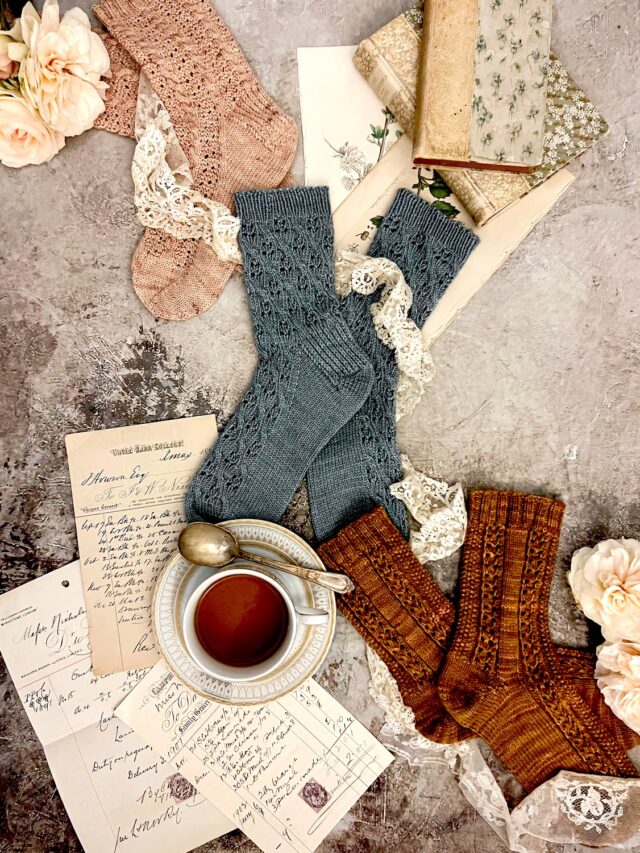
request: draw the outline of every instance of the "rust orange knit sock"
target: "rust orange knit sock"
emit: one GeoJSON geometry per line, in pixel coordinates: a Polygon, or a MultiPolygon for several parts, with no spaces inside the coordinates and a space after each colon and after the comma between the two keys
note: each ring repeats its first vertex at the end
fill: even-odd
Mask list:
{"type": "Polygon", "coordinates": [[[444,659],[454,621],[454,608],[427,571],[418,562],[405,539],[395,527],[384,509],[378,508],[362,516],[320,547],[318,552],[329,569],[348,574],[356,586],[355,592],[337,597],[339,609],[388,666],[399,687],[404,702],[414,711],[416,729],[429,739],[442,743],[452,743],[471,738],[473,734],[453,719],[441,702],[436,686],[436,675],[444,659]]]}
{"type": "MultiPolygon", "coordinates": [[[[144,72],[170,115],[178,140],[190,166],[195,190],[233,209],[233,193],[249,189],[278,187],[288,173],[297,145],[297,129],[294,120],[284,114],[261,87],[237,43],[208,0],[102,0],[93,10],[119,45],[144,72]]],[[[221,261],[205,243],[191,240],[179,240],[155,229],[147,229],[132,262],[133,285],[139,297],[155,316],[180,320],[202,312],[215,301],[235,266],[221,261]]],[[[126,68],[127,81],[132,69],[126,68]]],[[[122,101],[128,103],[126,92],[122,101]]]]}
{"type": "Polygon", "coordinates": [[[582,694],[562,666],[552,643],[548,623],[549,597],[564,505],[548,498],[504,492],[474,491],[470,496],[469,525],[463,556],[458,613],[453,639],[438,679],[438,691],[443,702],[457,722],[485,739],[527,790],[531,790],[561,769],[618,776],[638,775],[627,756],[623,740],[593,712],[588,697],[582,694]]]}
{"type": "MultiPolygon", "coordinates": [[[[474,733],[455,721],[443,704],[436,686],[437,678],[452,639],[455,616],[454,608],[425,568],[418,562],[407,543],[392,523],[384,509],[378,508],[361,517],[319,548],[323,561],[332,570],[348,574],[357,586],[353,594],[338,597],[338,605],[341,612],[386,663],[397,682],[404,701],[415,712],[417,730],[436,742],[451,743],[474,737],[474,733]]],[[[595,657],[594,653],[552,645],[557,666],[585,708],[585,720],[611,731],[626,751],[638,744],[639,737],[613,714],[605,703],[594,679],[595,657]]],[[[469,537],[474,538],[474,519],[470,519],[469,537]]]]}

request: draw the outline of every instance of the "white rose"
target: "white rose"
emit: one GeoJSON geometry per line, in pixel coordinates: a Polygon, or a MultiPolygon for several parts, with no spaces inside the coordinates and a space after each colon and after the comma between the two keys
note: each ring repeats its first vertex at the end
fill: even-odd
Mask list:
{"type": "Polygon", "coordinates": [[[83,11],[77,8],[70,10],[60,19],[58,4],[55,0],[45,0],[41,19],[31,2],[24,7],[20,20],[20,34],[30,54],[20,65],[20,81],[26,95],[48,125],[67,136],[77,135],[90,128],[104,109],[103,94],[107,87],[101,77],[109,74],[110,69],[108,53],[100,37],[91,30],[89,19],[83,11]]]}
{"type": "Polygon", "coordinates": [[[26,57],[27,50],[21,38],[20,29],[20,25],[16,24],[11,30],[5,31],[0,31],[0,81],[9,79],[17,73],[20,61],[26,57]]]}
{"type": "Polygon", "coordinates": [[[576,601],[586,616],[600,625],[604,638],[610,641],[623,640],[640,641],[640,542],[631,539],[601,541],[593,548],[581,548],[573,554],[568,580],[576,601]]]}
{"type": "Polygon", "coordinates": [[[6,80],[13,76],[18,71],[18,63],[11,58],[9,54],[9,47],[12,43],[11,37],[4,33],[0,33],[0,80],[6,80]]]}
{"type": "Polygon", "coordinates": [[[606,703],[615,715],[634,731],[640,733],[640,644],[626,641],[612,643],[606,642],[597,649],[597,660],[595,673],[598,686],[606,703]]]}
{"type": "Polygon", "coordinates": [[[49,161],[65,144],[64,136],[48,128],[36,111],[17,90],[0,89],[0,161],[6,166],[17,168],[30,164],[39,164],[49,161]]]}

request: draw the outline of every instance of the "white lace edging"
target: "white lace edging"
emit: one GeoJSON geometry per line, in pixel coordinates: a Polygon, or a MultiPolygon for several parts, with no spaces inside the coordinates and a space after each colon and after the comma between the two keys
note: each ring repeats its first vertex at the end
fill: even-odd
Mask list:
{"type": "Polygon", "coordinates": [[[382,287],[381,298],[371,306],[373,322],[378,338],[395,352],[399,373],[396,400],[396,419],[411,413],[435,374],[435,367],[429,351],[423,342],[420,330],[409,317],[414,294],[406,282],[403,273],[395,263],[385,258],[371,258],[352,251],[345,250],[339,253],[336,259],[335,279],[338,295],[344,297],[352,291],[364,295],[371,295],[382,287]]]}
{"type": "Polygon", "coordinates": [[[390,486],[391,493],[405,504],[415,525],[411,532],[410,544],[415,555],[421,563],[442,559],[452,554],[462,546],[466,535],[467,517],[463,490],[460,484],[449,486],[446,482],[436,480],[416,470],[407,455],[402,455],[403,479],[399,482],[390,486]]]}
{"type": "Polygon", "coordinates": [[[224,262],[242,263],[237,239],[241,223],[225,205],[207,198],[195,190],[188,162],[180,145],[167,111],[153,91],[145,75],[141,73],[138,94],[135,129],[137,141],[132,164],[132,174],[134,186],[134,199],[138,220],[145,226],[160,229],[179,239],[204,240],[224,262]]]}

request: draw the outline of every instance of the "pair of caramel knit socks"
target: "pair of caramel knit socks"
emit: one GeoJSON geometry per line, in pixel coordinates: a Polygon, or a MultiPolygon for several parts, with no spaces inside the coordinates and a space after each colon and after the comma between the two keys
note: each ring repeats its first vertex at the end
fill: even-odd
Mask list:
{"type": "Polygon", "coordinates": [[[348,574],[357,586],[353,593],[340,597],[339,609],[390,668],[406,704],[414,710],[416,729],[431,740],[448,744],[480,735],[529,792],[561,769],[626,777],[638,775],[626,752],[639,741],[636,736],[607,708],[595,683],[593,654],[557,647],[551,640],[548,622],[549,598],[564,505],[548,498],[504,492],[473,491],[470,498],[468,530],[464,548],[457,613],[381,508],[366,514],[318,549],[328,568],[348,574]]]}
{"type": "MultiPolygon", "coordinates": [[[[297,148],[297,128],[293,119],[283,113],[261,87],[235,39],[207,0],[101,0],[93,11],[110,32],[103,38],[111,58],[112,76],[106,100],[106,111],[95,126],[133,137],[139,71],[143,70],[168,112],[191,171],[195,190],[233,209],[234,192],[257,188],[268,189],[290,184],[289,170],[297,148]]],[[[158,229],[147,228],[131,260],[134,290],[154,316],[169,319],[185,319],[200,313],[213,304],[233,271],[235,265],[220,260],[211,248],[201,241],[176,239],[158,229]]]]}

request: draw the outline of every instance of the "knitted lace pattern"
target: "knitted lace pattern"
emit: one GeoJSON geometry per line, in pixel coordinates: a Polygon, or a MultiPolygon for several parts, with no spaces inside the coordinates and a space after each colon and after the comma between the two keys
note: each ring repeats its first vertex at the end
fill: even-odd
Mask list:
{"type": "MultiPolygon", "coordinates": [[[[287,175],[297,148],[297,128],[294,120],[282,112],[261,86],[235,39],[208,0],[102,0],[93,9],[121,49],[116,58],[113,102],[107,97],[107,111],[102,126],[127,134],[131,127],[129,94],[138,67],[142,69],[168,112],[192,173],[194,189],[234,210],[234,193],[241,190],[278,187],[287,175]],[[122,111],[121,122],[116,114],[118,106],[122,111]]],[[[179,240],[163,232],[148,228],[134,255],[132,269],[134,289],[153,315],[170,319],[183,319],[205,311],[217,298],[235,266],[223,262],[202,242],[179,240]]]]}
{"type": "Polygon", "coordinates": [[[247,516],[278,521],[315,454],[363,402],[371,385],[371,365],[353,339],[340,312],[333,281],[333,231],[327,188],[304,188],[238,194],[237,201],[241,222],[239,241],[245,268],[245,279],[260,362],[248,392],[190,486],[186,504],[188,519],[220,520],[247,516]]]}
{"type": "MultiPolygon", "coordinates": [[[[402,479],[402,467],[397,443],[395,401],[398,373],[394,354],[377,336],[371,320],[371,305],[380,297],[375,294],[368,296],[351,293],[341,301],[343,314],[356,340],[371,359],[375,377],[371,395],[358,413],[333,439],[312,465],[308,476],[311,514],[315,534],[321,542],[336,534],[338,530],[376,506],[383,506],[404,536],[408,537],[408,520],[405,505],[390,493],[389,486],[402,479]]],[[[410,317],[420,328],[479,240],[471,231],[446,217],[432,206],[407,190],[400,190],[378,231],[370,249],[370,256],[388,258],[399,266],[413,292],[413,301],[410,317]]]]}

